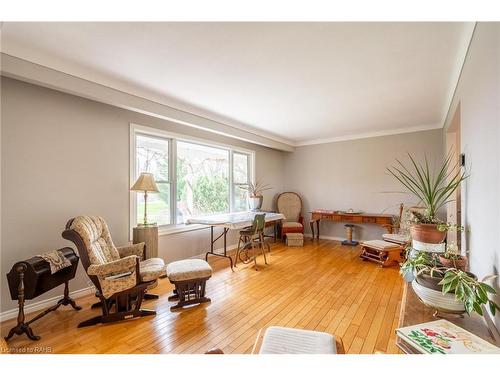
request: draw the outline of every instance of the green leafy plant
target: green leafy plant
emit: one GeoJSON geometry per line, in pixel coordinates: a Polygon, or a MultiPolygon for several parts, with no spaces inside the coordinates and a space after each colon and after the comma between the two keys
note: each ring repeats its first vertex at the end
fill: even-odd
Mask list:
{"type": "Polygon", "coordinates": [[[496,290],[484,282],[480,282],[469,274],[458,269],[450,268],[446,272],[443,278],[439,283],[442,287],[443,294],[448,293],[454,293],[456,300],[464,303],[465,310],[469,315],[473,310],[480,315],[484,315],[481,306],[487,304],[493,316],[499,308],[497,304],[488,298],[488,293],[496,294],[496,290]]]}
{"type": "Polygon", "coordinates": [[[257,181],[255,184],[251,182],[243,185],[240,185],[240,188],[247,190],[251,198],[252,197],[260,197],[262,196],[262,192],[268,190],[273,189],[267,184],[263,184],[257,181]]]}
{"type": "Polygon", "coordinates": [[[463,171],[458,163],[452,164],[452,154],[450,153],[446,158],[436,173],[432,173],[426,156],[423,164],[417,163],[411,154],[408,154],[410,162],[409,166],[404,165],[400,160],[396,160],[397,165],[387,168],[387,171],[397,180],[423,204],[426,209],[424,214],[417,212],[412,212],[420,223],[427,223],[436,224],[440,222],[437,216],[438,210],[448,203],[451,196],[464,180],[470,176],[464,171],[463,171]]]}
{"type": "Polygon", "coordinates": [[[446,246],[445,252],[440,255],[446,259],[453,260],[460,260],[465,258],[460,254],[457,246],[453,243],[448,243],[446,246]]]}
{"type": "Polygon", "coordinates": [[[432,276],[436,275],[439,276],[443,276],[439,268],[439,263],[437,259],[433,257],[432,253],[422,252],[416,252],[415,254],[411,254],[411,247],[407,249],[407,254],[406,261],[400,265],[400,274],[405,275],[408,273],[412,273],[415,277],[423,272],[428,272],[432,276]]]}
{"type": "Polygon", "coordinates": [[[414,254],[408,254],[407,259],[400,267],[400,273],[404,275],[411,273],[416,277],[422,274],[426,274],[432,277],[442,278],[438,285],[442,285],[442,294],[451,293],[455,294],[455,300],[463,302],[465,311],[469,314],[474,311],[480,315],[484,315],[480,306],[487,304],[493,316],[500,309],[498,305],[488,297],[488,293],[496,294],[496,290],[484,282],[480,282],[471,274],[453,267],[449,268],[442,265],[437,254],[424,252],[417,252],[414,254]]]}

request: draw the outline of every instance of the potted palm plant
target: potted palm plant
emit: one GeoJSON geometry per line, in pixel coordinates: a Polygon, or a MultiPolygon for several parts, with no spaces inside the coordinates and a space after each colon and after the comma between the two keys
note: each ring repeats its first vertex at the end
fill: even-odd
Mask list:
{"type": "Polygon", "coordinates": [[[400,272],[407,282],[411,282],[414,290],[423,303],[436,309],[436,311],[460,314],[464,312],[470,313],[474,311],[482,315],[482,305],[488,305],[493,315],[499,307],[489,298],[488,293],[495,294],[495,290],[483,281],[479,281],[475,275],[466,271],[467,259],[459,253],[457,248],[450,244],[446,248],[443,244],[447,231],[464,229],[452,224],[441,221],[438,217],[438,212],[445,204],[449,202],[452,195],[460,185],[468,176],[467,172],[461,170],[460,165],[452,163],[451,155],[448,155],[436,173],[432,173],[426,157],[423,164],[418,164],[410,154],[408,167],[398,160],[396,165],[387,169],[391,175],[419,200],[419,204],[424,206],[424,212],[415,209],[411,210],[414,218],[410,228],[412,243],[408,246],[406,261],[401,264],[400,272]]]}
{"type": "Polygon", "coordinates": [[[251,211],[258,211],[261,209],[263,202],[263,197],[262,193],[267,190],[269,190],[272,188],[267,184],[263,184],[258,181],[254,183],[249,183],[241,186],[248,192],[249,204],[251,211]]]}
{"type": "Polygon", "coordinates": [[[411,225],[410,230],[412,240],[427,244],[439,244],[443,243],[446,236],[446,230],[448,226],[438,218],[438,211],[450,201],[450,198],[464,180],[468,178],[468,174],[462,169],[458,163],[452,164],[452,156],[450,152],[436,173],[431,172],[427,158],[423,164],[416,162],[412,155],[408,154],[409,158],[409,165],[403,164],[400,160],[396,160],[396,165],[388,168],[387,171],[411,193],[418,199],[420,203],[425,208],[424,213],[417,211],[412,211],[416,221],[411,225]]]}

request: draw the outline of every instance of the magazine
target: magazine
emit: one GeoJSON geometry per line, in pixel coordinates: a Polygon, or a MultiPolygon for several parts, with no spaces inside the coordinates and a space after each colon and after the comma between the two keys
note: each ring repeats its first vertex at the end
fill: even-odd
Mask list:
{"type": "Polygon", "coordinates": [[[404,341],[421,353],[440,354],[500,354],[500,348],[497,347],[469,332],[446,320],[441,320],[433,321],[416,325],[396,329],[396,334],[404,341]]]}

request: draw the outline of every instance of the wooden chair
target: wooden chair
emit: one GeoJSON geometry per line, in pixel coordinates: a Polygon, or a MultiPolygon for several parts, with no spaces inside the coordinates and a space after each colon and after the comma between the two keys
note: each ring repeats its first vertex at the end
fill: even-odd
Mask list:
{"type": "Polygon", "coordinates": [[[387,229],[388,233],[383,234],[382,237],[384,241],[391,242],[397,244],[401,246],[405,246],[410,240],[410,229],[411,223],[413,219],[413,215],[411,211],[418,211],[423,213],[426,209],[419,207],[409,207],[401,203],[400,208],[399,217],[396,221],[396,223],[391,225],[382,225],[387,229]]]}
{"type": "MultiPolygon", "coordinates": [[[[257,263],[257,253],[255,247],[256,243],[260,249],[266,263],[268,265],[265,252],[265,239],[264,235],[265,221],[265,214],[256,214],[254,218],[252,226],[249,228],[244,229],[240,231],[240,236],[238,244],[238,247],[235,259],[235,268],[239,259],[242,263],[247,264],[253,261],[255,266],[255,269],[258,270],[257,263]],[[251,248],[252,254],[248,253],[251,248]]],[[[270,247],[267,243],[268,251],[270,251],[270,247]]]]}
{"type": "Polygon", "coordinates": [[[284,215],[285,217],[281,224],[281,237],[284,238],[287,233],[304,233],[304,228],[302,212],[303,207],[301,198],[297,193],[291,192],[285,192],[280,194],[277,198],[277,208],[278,212],[284,215]]]}
{"type": "Polygon", "coordinates": [[[114,322],[136,317],[155,315],[155,311],[142,309],[141,307],[147,288],[152,286],[164,272],[165,265],[162,259],[152,258],[142,261],[145,245],[144,243],[135,244],[116,248],[113,243],[106,222],[101,217],[93,216],[80,216],[69,220],[62,234],[63,238],[73,242],[77,247],[83,267],[96,288],[96,295],[99,299],[103,314],[80,323],[77,327],[84,327],[102,323],[114,322]]]}

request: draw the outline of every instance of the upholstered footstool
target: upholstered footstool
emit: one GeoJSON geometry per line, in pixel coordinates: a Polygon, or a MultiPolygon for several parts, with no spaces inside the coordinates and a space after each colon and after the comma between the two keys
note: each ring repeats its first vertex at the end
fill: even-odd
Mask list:
{"type": "Polygon", "coordinates": [[[171,311],[190,305],[207,302],[211,302],[209,298],[205,297],[205,293],[206,281],[212,276],[212,269],[206,261],[199,259],[185,259],[187,260],[176,261],[167,265],[166,272],[168,279],[175,287],[173,294],[168,300],[178,300],[178,303],[170,308],[171,311]]]}
{"type": "Polygon", "coordinates": [[[287,246],[294,247],[299,247],[303,246],[304,242],[304,237],[302,233],[287,233],[286,236],[286,242],[287,246]]]}

